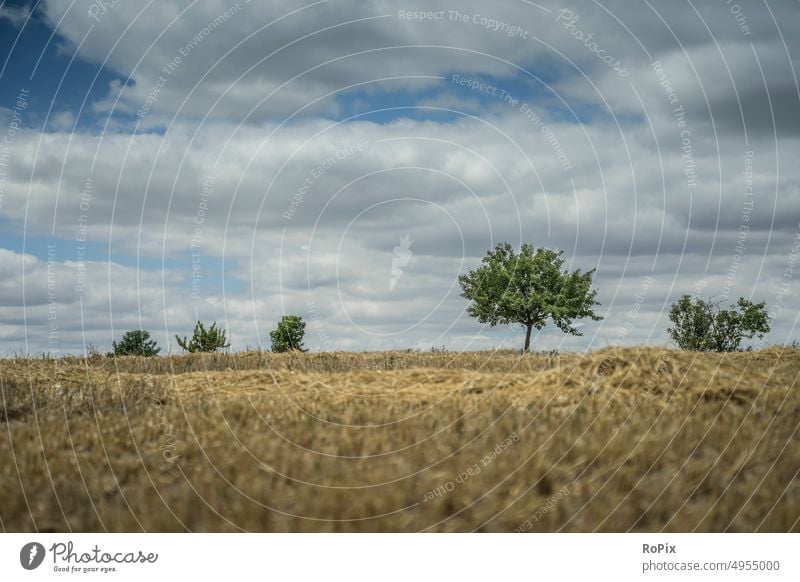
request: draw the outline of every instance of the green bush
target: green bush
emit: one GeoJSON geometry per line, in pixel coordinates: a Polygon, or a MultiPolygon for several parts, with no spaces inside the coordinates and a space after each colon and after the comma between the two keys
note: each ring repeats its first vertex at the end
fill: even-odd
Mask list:
{"type": "Polygon", "coordinates": [[[134,355],[147,357],[152,356],[156,356],[161,350],[155,341],[150,339],[150,333],[145,330],[133,330],[125,333],[119,343],[112,341],[112,351],[107,354],[109,357],[134,355]]]}
{"type": "Polygon", "coordinates": [[[741,350],[742,341],[756,337],[761,338],[770,331],[769,320],[765,307],[765,302],[757,303],[741,298],[737,301],[736,306],[730,309],[720,309],[720,302],[705,301],[701,299],[692,299],[688,294],[672,305],[668,318],[674,325],[667,330],[670,337],[683,350],[727,352],[741,350]]]}
{"type": "Polygon", "coordinates": [[[282,317],[276,329],[270,333],[273,352],[285,352],[295,350],[306,351],[303,346],[303,342],[305,331],[305,323],[300,316],[287,315],[282,317]]]}
{"type": "Polygon", "coordinates": [[[208,329],[198,320],[190,340],[185,337],[182,339],[176,335],[177,342],[180,347],[190,353],[203,352],[213,352],[219,349],[225,349],[230,347],[230,343],[226,341],[226,331],[217,328],[215,321],[208,329]]]}

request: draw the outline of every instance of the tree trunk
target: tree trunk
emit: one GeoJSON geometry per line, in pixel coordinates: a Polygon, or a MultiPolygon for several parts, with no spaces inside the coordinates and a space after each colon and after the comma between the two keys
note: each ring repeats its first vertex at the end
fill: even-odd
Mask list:
{"type": "Polygon", "coordinates": [[[522,350],[526,353],[529,352],[531,334],[533,325],[531,324],[525,324],[526,326],[526,335],[525,339],[524,350],[522,350]]]}

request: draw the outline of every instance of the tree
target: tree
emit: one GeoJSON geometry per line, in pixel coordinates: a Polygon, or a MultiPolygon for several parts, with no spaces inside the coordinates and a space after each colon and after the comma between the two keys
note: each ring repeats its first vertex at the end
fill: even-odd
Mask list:
{"type": "Polygon", "coordinates": [[[112,351],[107,354],[109,357],[133,355],[149,357],[150,356],[156,356],[161,350],[155,341],[150,339],[150,333],[145,330],[133,330],[124,333],[119,343],[112,341],[112,351]]]}
{"type": "Polygon", "coordinates": [[[276,329],[270,333],[273,352],[286,352],[292,350],[306,351],[303,346],[303,340],[305,332],[305,323],[300,316],[286,315],[281,318],[276,329]]]}
{"type": "Polygon", "coordinates": [[[700,299],[693,300],[689,295],[684,295],[670,307],[669,319],[674,325],[667,330],[670,337],[681,349],[697,351],[714,351],[718,352],[741,351],[742,340],[749,340],[755,337],[761,338],[770,331],[769,320],[765,307],[765,302],[755,303],[741,297],[734,307],[726,310],[720,308],[721,302],[707,301],[700,299]]]}
{"type": "Polygon", "coordinates": [[[594,300],[597,292],[591,288],[594,270],[583,273],[579,270],[571,272],[560,270],[563,264],[562,251],[540,248],[534,250],[530,244],[523,244],[517,255],[509,243],[501,243],[493,250],[488,251],[482,262],[482,266],[459,277],[463,296],[471,301],[466,312],[480,321],[494,326],[498,324],[520,324],[526,330],[524,351],[529,351],[532,328],[542,329],[549,319],[563,332],[578,336],[582,335],[573,325],[574,320],[586,317],[596,320],[603,319],[594,313],[593,307],[600,304],[594,300]]]}
{"type": "Polygon", "coordinates": [[[226,341],[226,330],[217,329],[215,321],[207,330],[199,320],[197,322],[190,341],[185,336],[182,341],[176,334],[176,339],[179,346],[190,353],[203,352],[213,352],[219,349],[225,349],[230,347],[230,343],[226,341]]]}

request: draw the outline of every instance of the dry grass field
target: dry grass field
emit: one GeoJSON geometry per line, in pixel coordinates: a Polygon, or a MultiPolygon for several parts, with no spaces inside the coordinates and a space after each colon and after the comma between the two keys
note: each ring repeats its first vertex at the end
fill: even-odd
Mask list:
{"type": "Polygon", "coordinates": [[[772,348],[753,353],[699,354],[651,348],[605,349],[590,354],[520,355],[508,352],[450,353],[340,353],[276,355],[259,353],[151,358],[23,358],[0,360],[2,407],[0,411],[0,529],[7,531],[556,531],[800,531],[800,388],[800,350],[772,348]]]}

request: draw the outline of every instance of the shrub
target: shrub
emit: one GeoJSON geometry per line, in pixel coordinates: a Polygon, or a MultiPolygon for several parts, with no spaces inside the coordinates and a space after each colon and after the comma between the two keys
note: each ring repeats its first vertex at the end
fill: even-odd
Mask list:
{"type": "Polygon", "coordinates": [[[270,333],[273,352],[285,352],[295,350],[306,351],[303,346],[303,340],[305,332],[305,323],[300,316],[289,315],[282,317],[276,329],[270,333]]]}
{"type": "Polygon", "coordinates": [[[756,337],[761,338],[770,331],[769,320],[765,307],[765,302],[757,303],[741,298],[737,302],[735,307],[726,310],[720,308],[721,302],[705,301],[701,299],[693,300],[689,295],[685,295],[672,306],[668,317],[674,326],[667,330],[671,338],[681,349],[697,351],[714,351],[719,352],[740,351],[742,342],[756,337]]]}
{"type": "Polygon", "coordinates": [[[226,341],[226,331],[217,328],[215,321],[207,330],[199,320],[197,322],[190,340],[185,337],[181,340],[177,335],[175,336],[178,344],[181,348],[191,353],[202,352],[213,352],[219,349],[225,349],[230,347],[230,343],[226,341]]]}
{"type": "Polygon", "coordinates": [[[150,339],[150,333],[145,330],[133,330],[124,333],[119,343],[112,341],[112,351],[107,354],[109,357],[134,355],[147,357],[152,356],[156,356],[161,350],[155,341],[150,339]]]}

